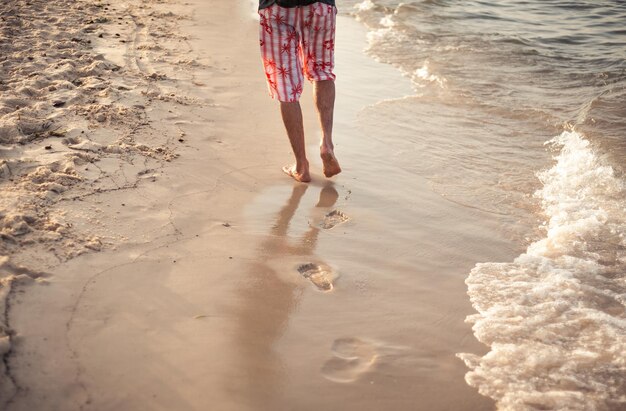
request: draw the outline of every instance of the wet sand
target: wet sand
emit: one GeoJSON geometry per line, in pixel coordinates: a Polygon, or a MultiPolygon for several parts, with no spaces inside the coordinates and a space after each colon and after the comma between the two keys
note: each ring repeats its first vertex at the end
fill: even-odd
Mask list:
{"type": "MultiPolygon", "coordinates": [[[[99,208],[98,219],[126,240],[113,247],[67,260],[50,271],[47,283],[18,286],[11,303],[10,322],[16,333],[8,362],[17,390],[8,410],[69,409],[370,410],[490,410],[495,405],[464,382],[465,366],[455,355],[461,352],[483,353],[487,350],[475,340],[464,318],[473,311],[466,295],[465,277],[476,262],[505,260],[519,254],[492,215],[451,202],[433,191],[427,180],[385,160],[395,149],[360,130],[357,119],[362,108],[385,98],[401,98],[406,80],[393,69],[364,56],[365,29],[348,17],[338,19],[336,151],[345,172],[331,181],[323,178],[315,150],[318,133],[308,88],[303,101],[313,176],[310,186],[291,182],[279,169],[291,159],[276,105],[266,97],[257,47],[257,26],[248,3],[231,8],[217,2],[194,0],[191,5],[145,3],[159,10],[127,33],[144,57],[131,60],[140,71],[148,58],[153,71],[167,75],[161,87],[174,88],[188,101],[154,103],[146,116],[154,130],[177,130],[183,141],[176,151],[178,157],[164,168],[154,183],[90,196],[86,201],[99,208]],[[175,20],[185,49],[156,60],[142,39],[150,17],[159,21],[175,20]],[[194,60],[191,71],[176,72],[169,64],[174,60],[194,60]]],[[[128,65],[133,46],[123,51],[104,42],[97,44],[109,59],[128,65]]]]}

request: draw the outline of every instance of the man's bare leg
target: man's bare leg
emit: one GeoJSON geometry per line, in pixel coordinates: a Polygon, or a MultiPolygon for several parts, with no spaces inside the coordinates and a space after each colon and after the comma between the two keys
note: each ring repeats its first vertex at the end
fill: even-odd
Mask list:
{"type": "Polygon", "coordinates": [[[309,165],[306,155],[305,148],[303,120],[301,108],[299,102],[281,102],[280,105],[282,117],[296,161],[293,165],[283,167],[283,171],[298,181],[303,182],[310,182],[309,165]]]}
{"type": "Polygon", "coordinates": [[[314,83],[314,100],[318,113],[323,134],[320,144],[320,153],[323,163],[323,172],[326,177],[331,177],[342,172],[334,153],[334,147],[332,139],[333,119],[335,95],[335,85],[333,80],[318,81],[314,83]]]}

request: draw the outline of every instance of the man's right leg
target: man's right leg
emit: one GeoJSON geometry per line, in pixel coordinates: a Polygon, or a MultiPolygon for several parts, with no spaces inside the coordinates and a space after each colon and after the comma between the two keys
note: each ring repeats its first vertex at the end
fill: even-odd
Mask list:
{"type": "Polygon", "coordinates": [[[299,8],[283,8],[276,4],[260,11],[260,43],[265,72],[271,97],[280,101],[280,108],[282,117],[295,158],[295,164],[283,167],[283,171],[296,180],[302,182],[311,182],[308,160],[306,159],[302,113],[298,101],[302,91],[303,76],[301,63],[298,57],[299,47],[299,35],[295,27],[301,11],[299,8]]]}
{"type": "Polygon", "coordinates": [[[283,171],[298,181],[303,182],[307,182],[311,181],[309,170],[309,164],[306,156],[305,141],[302,112],[299,102],[280,102],[280,106],[282,117],[296,161],[294,165],[283,167],[283,171]]]}

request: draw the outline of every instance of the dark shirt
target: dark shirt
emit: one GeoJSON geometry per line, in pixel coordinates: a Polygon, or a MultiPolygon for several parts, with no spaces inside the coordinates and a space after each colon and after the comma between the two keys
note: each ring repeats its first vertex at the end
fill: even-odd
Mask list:
{"type": "Polygon", "coordinates": [[[259,0],[259,10],[272,6],[273,4],[277,4],[282,7],[293,8],[291,7],[304,6],[309,5],[314,3],[319,2],[335,6],[335,0],[259,0]]]}

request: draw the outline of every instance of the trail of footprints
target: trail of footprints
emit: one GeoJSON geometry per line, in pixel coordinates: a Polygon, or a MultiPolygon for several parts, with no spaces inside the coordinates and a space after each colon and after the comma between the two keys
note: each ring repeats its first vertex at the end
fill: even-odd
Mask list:
{"type": "MultiPolygon", "coordinates": [[[[379,354],[375,344],[358,338],[342,338],[335,340],[331,348],[332,356],[323,366],[321,370],[322,375],[328,380],[339,383],[347,383],[355,381],[364,373],[368,371],[375,362],[379,354]]],[[[334,287],[334,281],[337,277],[336,273],[327,265],[309,262],[298,266],[297,270],[302,276],[310,281],[319,291],[330,292],[334,287]]],[[[331,229],[349,220],[348,216],[341,211],[335,209],[325,215],[320,227],[326,230],[331,229]]]]}
{"type": "MultiPolygon", "coordinates": [[[[297,267],[298,272],[305,278],[309,280],[320,290],[326,292],[332,291],[334,287],[333,281],[337,277],[335,272],[329,267],[325,265],[320,265],[313,263],[305,263],[297,267]]],[[[349,220],[349,216],[338,210],[334,210],[326,214],[320,225],[321,228],[326,229],[331,229],[336,226],[349,220]]]]}

